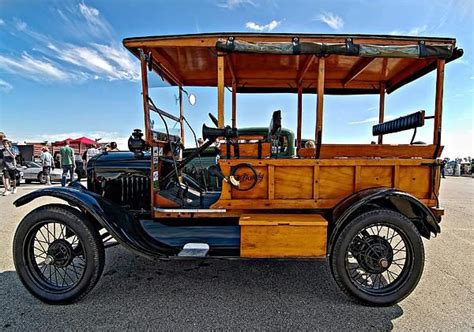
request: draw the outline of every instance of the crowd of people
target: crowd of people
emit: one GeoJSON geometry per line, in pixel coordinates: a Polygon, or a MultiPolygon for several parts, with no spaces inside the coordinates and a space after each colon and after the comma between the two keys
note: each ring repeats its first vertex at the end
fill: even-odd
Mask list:
{"type": "MultiPolygon", "coordinates": [[[[64,145],[55,153],[54,158],[47,146],[42,147],[42,151],[39,157],[39,164],[41,165],[43,174],[46,180],[45,185],[51,185],[51,172],[56,168],[62,168],[61,186],[65,187],[68,181],[73,181],[76,167],[76,158],[74,149],[70,147],[70,143],[66,141],[64,145]]],[[[19,151],[12,146],[12,142],[8,140],[3,132],[0,132],[0,165],[1,179],[5,189],[0,194],[5,196],[17,193],[17,182],[19,179],[18,163],[19,151]]],[[[91,147],[84,151],[82,156],[83,166],[85,168],[89,160],[93,157],[105,151],[119,151],[116,142],[111,142],[102,149],[91,147]]]]}

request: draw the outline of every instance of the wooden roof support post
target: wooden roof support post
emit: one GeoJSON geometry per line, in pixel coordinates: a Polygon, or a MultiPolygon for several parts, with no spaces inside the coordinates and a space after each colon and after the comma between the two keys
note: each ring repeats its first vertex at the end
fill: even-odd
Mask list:
{"type": "Polygon", "coordinates": [[[319,159],[322,139],[323,115],[324,86],[325,80],[325,57],[320,57],[318,64],[318,70],[317,93],[317,101],[316,128],[315,132],[316,154],[316,159],[319,159]]]}
{"type": "MultiPolygon", "coordinates": [[[[385,96],[385,82],[380,82],[380,88],[379,107],[379,124],[384,122],[384,116],[385,96]]],[[[378,144],[383,144],[383,135],[379,135],[378,138],[378,144]]]]}
{"type": "Polygon", "coordinates": [[[236,106],[236,101],[237,87],[237,83],[235,79],[233,79],[232,84],[232,127],[235,128],[236,128],[236,106]]]}
{"type": "Polygon", "coordinates": [[[434,128],[433,144],[437,145],[441,145],[441,135],[442,119],[443,95],[444,81],[444,77],[445,59],[438,59],[437,62],[436,88],[435,103],[434,128]]]}
{"type": "Polygon", "coordinates": [[[181,85],[179,88],[179,97],[180,115],[180,129],[181,143],[184,147],[185,142],[184,135],[184,112],[183,93],[181,85]]]}
{"type": "Polygon", "coordinates": [[[297,105],[297,150],[301,147],[302,125],[302,93],[303,89],[301,84],[298,85],[297,105]]]}
{"type": "Polygon", "coordinates": [[[148,83],[147,60],[147,56],[144,51],[141,51],[140,54],[141,69],[142,91],[144,111],[145,136],[145,140],[148,144],[152,144],[152,139],[150,129],[150,122],[149,109],[148,104],[149,106],[148,95],[148,83]]]}
{"type": "Polygon", "coordinates": [[[224,128],[224,91],[225,87],[224,76],[224,56],[220,54],[218,54],[217,61],[217,74],[218,102],[218,124],[220,128],[224,128]]]}

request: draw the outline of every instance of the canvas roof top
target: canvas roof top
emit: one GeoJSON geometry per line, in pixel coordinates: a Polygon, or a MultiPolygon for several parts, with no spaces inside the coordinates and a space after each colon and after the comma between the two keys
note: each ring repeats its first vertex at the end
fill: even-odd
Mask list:
{"type": "Polygon", "coordinates": [[[462,56],[463,51],[455,46],[456,40],[451,38],[375,35],[350,35],[258,33],[215,33],[205,34],[140,37],[124,39],[123,43],[135,56],[140,57],[140,49],[153,56],[153,70],[172,85],[195,86],[217,86],[217,54],[225,55],[225,86],[231,86],[234,79],[237,85],[237,91],[242,93],[265,92],[297,92],[298,84],[302,85],[304,93],[315,93],[318,76],[318,62],[320,57],[325,57],[325,94],[379,94],[382,81],[389,93],[435,69],[437,60],[441,58],[449,62],[462,56]]]}

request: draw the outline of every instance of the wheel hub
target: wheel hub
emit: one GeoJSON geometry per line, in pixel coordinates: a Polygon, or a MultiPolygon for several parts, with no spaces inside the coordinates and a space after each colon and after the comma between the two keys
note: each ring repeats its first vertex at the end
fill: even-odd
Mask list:
{"type": "Polygon", "coordinates": [[[376,235],[364,236],[359,242],[356,249],[354,255],[358,262],[364,270],[370,273],[378,274],[386,271],[392,263],[393,257],[393,250],[389,242],[382,237],[376,235]]]}
{"type": "Polygon", "coordinates": [[[74,257],[73,249],[71,244],[67,241],[63,239],[57,239],[52,242],[48,249],[46,258],[45,263],[49,265],[54,265],[60,267],[64,267],[69,265],[72,261],[74,257]]]}

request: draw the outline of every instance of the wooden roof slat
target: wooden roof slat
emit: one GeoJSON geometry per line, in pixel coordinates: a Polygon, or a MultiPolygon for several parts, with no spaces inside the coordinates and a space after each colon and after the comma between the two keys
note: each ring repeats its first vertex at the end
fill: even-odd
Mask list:
{"type": "Polygon", "coordinates": [[[377,59],[378,58],[360,58],[356,63],[345,78],[344,81],[343,86],[345,87],[353,80],[363,72],[373,61],[377,59]]]}
{"type": "Polygon", "coordinates": [[[225,62],[226,62],[228,67],[231,74],[232,79],[233,81],[237,81],[237,80],[234,69],[233,58],[231,54],[230,54],[226,57],[225,62]]]}
{"type": "Polygon", "coordinates": [[[423,59],[422,61],[416,61],[414,64],[407,68],[408,67],[402,67],[402,68],[398,74],[397,74],[389,80],[388,80],[386,85],[388,89],[397,84],[416,73],[424,68],[428,66],[436,61],[436,59],[432,59],[431,58],[427,59],[423,59]]]}
{"type": "Polygon", "coordinates": [[[176,66],[172,66],[174,65],[168,60],[166,55],[163,53],[158,53],[156,49],[151,49],[151,52],[154,60],[163,65],[160,67],[167,72],[172,78],[176,83],[178,85],[183,85],[183,79],[181,75],[177,73],[177,71],[176,66]]]}
{"type": "Polygon", "coordinates": [[[300,85],[302,83],[304,76],[310,67],[316,57],[315,55],[311,55],[307,57],[305,63],[304,63],[302,68],[298,74],[297,80],[297,84],[300,85]]]}

